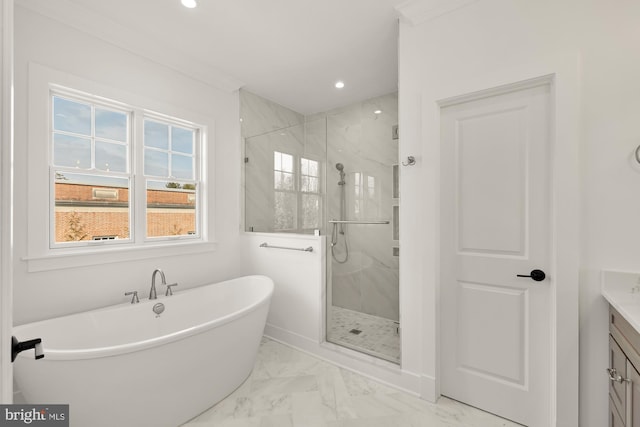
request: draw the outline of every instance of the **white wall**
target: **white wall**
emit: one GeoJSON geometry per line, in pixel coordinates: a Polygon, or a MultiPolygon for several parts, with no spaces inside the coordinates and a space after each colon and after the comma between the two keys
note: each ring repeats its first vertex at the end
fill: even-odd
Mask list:
{"type": "MultiPolygon", "coordinates": [[[[123,294],[126,290],[138,290],[141,295],[148,295],[152,270],[162,268],[170,282],[177,281],[182,289],[237,276],[240,271],[239,249],[240,207],[240,141],[238,93],[218,89],[68,26],[18,6],[16,10],[15,37],[16,63],[16,93],[15,213],[14,323],[18,324],[127,301],[123,294]],[[157,105],[165,104],[206,117],[215,125],[209,138],[210,202],[209,221],[212,237],[217,243],[216,251],[182,256],[180,249],[173,251],[171,255],[158,258],[30,273],[24,260],[28,253],[27,242],[27,187],[30,154],[27,149],[29,127],[28,80],[30,63],[35,63],[154,101],[157,105]]],[[[42,220],[47,221],[47,212],[42,212],[42,220]]]]}
{"type": "Polygon", "coordinates": [[[242,240],[243,266],[243,274],[260,274],[268,276],[274,280],[275,286],[267,321],[266,334],[299,346],[303,348],[320,343],[322,339],[322,312],[324,305],[325,286],[324,281],[324,237],[263,233],[244,233],[242,240]],[[279,246],[293,248],[313,248],[312,252],[260,247],[263,242],[271,246],[279,246]]]}
{"type": "Polygon", "coordinates": [[[419,376],[403,369],[392,363],[356,352],[324,341],[324,328],[326,256],[326,236],[293,235],[273,233],[245,233],[241,236],[243,259],[243,274],[262,274],[274,279],[275,287],[265,331],[265,335],[329,361],[404,390],[417,394],[419,390],[419,376]],[[313,247],[313,252],[292,251],[283,249],[259,247],[265,242],[270,245],[297,248],[313,247]]]}
{"type": "MultiPolygon", "coordinates": [[[[547,74],[555,74],[556,134],[557,155],[566,159],[566,164],[556,165],[556,171],[571,181],[572,174],[580,177],[577,183],[561,188],[554,201],[556,208],[574,205],[581,199],[581,212],[561,221],[580,225],[558,230],[560,252],[574,240],[580,240],[580,365],[579,426],[598,427],[607,425],[607,380],[603,370],[607,365],[607,307],[600,293],[599,271],[606,268],[640,271],[640,228],[636,225],[640,209],[640,168],[630,157],[640,141],[638,118],[640,114],[640,59],[636,53],[640,40],[640,4],[632,1],[550,1],[479,0],[455,3],[467,6],[435,18],[427,13],[413,25],[407,21],[401,25],[400,46],[400,126],[404,152],[418,156],[419,164],[403,176],[402,194],[415,193],[420,202],[403,200],[402,227],[416,226],[415,239],[403,243],[403,254],[411,253],[425,243],[429,246],[401,263],[401,273],[408,270],[418,274],[420,261],[424,267],[423,276],[417,284],[402,282],[401,313],[407,313],[425,324],[422,359],[425,376],[438,376],[437,323],[438,283],[437,224],[439,163],[438,100],[547,74]],[[419,320],[416,304],[409,301],[422,297],[425,318],[419,320]],[[571,152],[579,151],[581,174],[576,174],[578,162],[571,152]],[[411,203],[412,218],[408,216],[407,203],[411,203]]],[[[559,403],[557,426],[576,426],[577,396],[562,395],[563,385],[558,383],[559,403]]],[[[570,356],[578,344],[575,336],[556,336],[559,349],[558,368],[561,376],[576,368],[570,356]]],[[[567,306],[569,313],[555,313],[571,324],[576,298],[562,286],[574,282],[570,271],[556,278],[559,307],[567,306]]],[[[569,264],[577,263],[577,254],[563,253],[561,257],[569,264]]]]}

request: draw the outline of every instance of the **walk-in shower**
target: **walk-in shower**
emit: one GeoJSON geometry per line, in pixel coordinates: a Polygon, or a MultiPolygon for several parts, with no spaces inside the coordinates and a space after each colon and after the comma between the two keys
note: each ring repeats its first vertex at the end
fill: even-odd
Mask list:
{"type": "Polygon", "coordinates": [[[398,180],[397,93],[386,95],[311,116],[303,116],[251,94],[243,93],[241,100],[250,101],[243,106],[243,136],[245,140],[245,226],[247,231],[289,233],[319,233],[326,236],[326,341],[396,363],[400,361],[399,314],[399,253],[398,218],[400,198],[398,180]]]}
{"type": "Polygon", "coordinates": [[[327,151],[327,165],[336,165],[327,171],[325,200],[327,224],[327,310],[326,341],[397,363],[400,359],[399,316],[399,237],[397,231],[400,196],[398,192],[398,141],[394,129],[397,125],[397,94],[390,94],[338,109],[326,113],[327,151]]]}

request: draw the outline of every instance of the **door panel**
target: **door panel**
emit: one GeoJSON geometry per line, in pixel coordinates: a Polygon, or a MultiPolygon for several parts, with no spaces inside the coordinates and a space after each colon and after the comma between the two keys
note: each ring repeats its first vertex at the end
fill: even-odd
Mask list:
{"type": "Polygon", "coordinates": [[[459,282],[458,295],[459,299],[457,348],[459,353],[458,368],[470,374],[485,377],[492,380],[521,386],[525,386],[526,354],[524,337],[526,333],[526,319],[523,315],[528,291],[515,288],[499,287],[480,284],[459,282]],[[485,306],[499,304],[503,310],[500,317],[495,316],[485,310],[485,306]]]}
{"type": "Polygon", "coordinates": [[[523,221],[526,197],[526,167],[525,160],[526,138],[524,126],[523,110],[519,108],[514,110],[500,111],[462,117],[457,122],[455,128],[458,153],[456,169],[458,172],[459,251],[467,253],[486,253],[524,255],[526,223],[523,221]],[[495,157],[496,152],[502,153],[495,157]],[[505,175],[511,179],[504,179],[505,175]]]}
{"type": "Polygon", "coordinates": [[[441,108],[441,359],[441,394],[529,426],[547,426],[550,421],[551,332],[550,279],[538,282],[517,275],[527,275],[534,269],[548,270],[550,266],[550,220],[549,135],[550,89],[548,83],[533,87],[510,91],[441,108]]]}

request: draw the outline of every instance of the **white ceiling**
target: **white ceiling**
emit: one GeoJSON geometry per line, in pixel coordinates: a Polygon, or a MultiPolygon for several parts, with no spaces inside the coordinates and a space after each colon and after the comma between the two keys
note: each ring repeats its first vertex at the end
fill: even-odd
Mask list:
{"type": "Polygon", "coordinates": [[[397,54],[398,14],[394,8],[404,0],[198,0],[198,8],[186,9],[176,0],[70,0],[74,7],[89,10],[119,28],[135,31],[136,36],[154,43],[171,55],[173,51],[190,58],[250,91],[304,114],[324,111],[397,90],[397,54]],[[343,90],[335,90],[334,82],[342,79],[346,85],[343,90]]]}

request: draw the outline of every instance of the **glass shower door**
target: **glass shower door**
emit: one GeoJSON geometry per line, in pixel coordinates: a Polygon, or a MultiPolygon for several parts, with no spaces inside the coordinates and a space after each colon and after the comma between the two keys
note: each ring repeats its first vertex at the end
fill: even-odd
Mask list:
{"type": "Polygon", "coordinates": [[[394,129],[397,123],[397,94],[390,94],[327,113],[327,168],[326,172],[327,244],[327,341],[397,363],[400,359],[398,286],[399,241],[397,222],[399,209],[398,178],[398,141],[394,136],[394,129]]]}

